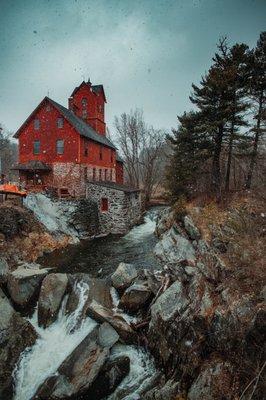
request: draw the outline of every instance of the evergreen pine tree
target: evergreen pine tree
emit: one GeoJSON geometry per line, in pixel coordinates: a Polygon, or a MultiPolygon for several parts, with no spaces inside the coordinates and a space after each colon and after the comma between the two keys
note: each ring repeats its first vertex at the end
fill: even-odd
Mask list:
{"type": "Polygon", "coordinates": [[[250,55],[250,62],[249,66],[250,70],[250,78],[248,83],[249,89],[249,94],[255,109],[254,117],[255,123],[251,130],[254,135],[253,146],[251,154],[250,163],[246,183],[247,188],[251,188],[253,174],[257,159],[259,143],[266,130],[266,112],[265,108],[266,100],[266,32],[262,32],[255,48],[250,55]]]}

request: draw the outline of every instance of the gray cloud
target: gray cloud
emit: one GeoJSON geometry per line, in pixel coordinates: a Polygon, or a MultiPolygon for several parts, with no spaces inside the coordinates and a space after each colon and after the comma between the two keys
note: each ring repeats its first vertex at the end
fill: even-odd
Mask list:
{"type": "Polygon", "coordinates": [[[102,0],[97,1],[83,0],[0,0],[1,7],[0,22],[0,106],[0,119],[9,129],[16,130],[42,98],[49,92],[50,97],[65,105],[72,90],[84,78],[90,77],[93,83],[103,83],[108,97],[107,112],[107,122],[112,130],[113,116],[136,107],[143,107],[147,121],[157,127],[169,129],[176,125],[176,115],[191,107],[188,98],[192,82],[198,82],[200,77],[209,66],[218,38],[223,35],[227,35],[231,41],[245,42],[251,46],[255,44],[260,32],[265,29],[264,23],[266,11],[265,1],[237,0],[233,1],[225,0],[163,0],[130,1],[102,0]]]}

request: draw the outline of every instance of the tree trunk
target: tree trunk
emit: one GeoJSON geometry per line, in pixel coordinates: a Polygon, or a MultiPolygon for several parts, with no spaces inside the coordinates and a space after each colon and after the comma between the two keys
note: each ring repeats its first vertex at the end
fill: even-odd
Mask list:
{"type": "Polygon", "coordinates": [[[229,146],[227,163],[227,167],[225,181],[225,191],[227,192],[229,191],[230,183],[230,177],[232,158],[233,147],[234,135],[234,123],[232,120],[232,123],[230,133],[229,146]]]}
{"type": "Polygon", "coordinates": [[[255,165],[257,161],[258,145],[260,134],[261,119],[263,100],[263,90],[262,92],[259,99],[259,106],[257,122],[255,132],[254,142],[253,146],[253,150],[251,156],[250,164],[247,176],[247,178],[245,187],[248,189],[252,188],[251,187],[253,174],[255,165]]]}
{"type": "Polygon", "coordinates": [[[218,128],[218,132],[216,133],[214,141],[215,141],[215,144],[213,156],[212,179],[212,185],[218,201],[220,201],[221,195],[221,180],[220,161],[220,157],[222,148],[223,132],[223,127],[222,125],[218,128]]]}

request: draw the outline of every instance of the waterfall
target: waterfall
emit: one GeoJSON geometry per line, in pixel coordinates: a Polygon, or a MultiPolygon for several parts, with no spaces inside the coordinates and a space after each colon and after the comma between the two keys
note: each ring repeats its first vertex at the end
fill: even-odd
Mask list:
{"type": "Polygon", "coordinates": [[[15,388],[15,393],[14,400],[30,400],[34,395],[41,384],[49,377],[55,374],[59,367],[66,358],[81,342],[96,325],[94,320],[87,318],[79,325],[79,318],[85,303],[88,297],[89,286],[85,283],[77,283],[75,289],[79,295],[79,303],[77,309],[69,315],[65,315],[65,308],[67,300],[67,295],[63,300],[57,320],[53,324],[46,328],[42,328],[38,326],[37,309],[30,320],[37,332],[39,336],[35,343],[31,348],[27,349],[22,353],[18,364],[14,372],[15,388]]]}

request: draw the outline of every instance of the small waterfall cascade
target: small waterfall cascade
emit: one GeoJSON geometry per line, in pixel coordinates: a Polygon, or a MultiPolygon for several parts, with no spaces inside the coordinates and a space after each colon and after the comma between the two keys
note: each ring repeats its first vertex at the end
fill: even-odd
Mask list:
{"type": "Polygon", "coordinates": [[[30,400],[34,395],[41,384],[50,376],[56,373],[57,369],[66,358],[80,343],[97,324],[94,320],[87,318],[79,325],[79,318],[80,314],[88,297],[89,286],[85,283],[80,282],[76,285],[75,289],[79,295],[79,304],[75,311],[69,315],[64,314],[67,300],[67,296],[64,298],[57,320],[47,328],[38,327],[37,308],[29,320],[36,330],[39,336],[36,342],[32,347],[25,350],[22,354],[19,362],[14,372],[15,384],[15,393],[14,400],[30,400]]]}

